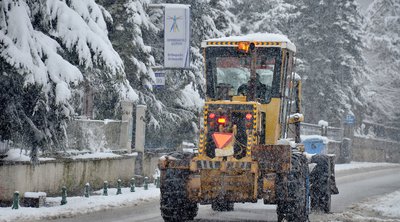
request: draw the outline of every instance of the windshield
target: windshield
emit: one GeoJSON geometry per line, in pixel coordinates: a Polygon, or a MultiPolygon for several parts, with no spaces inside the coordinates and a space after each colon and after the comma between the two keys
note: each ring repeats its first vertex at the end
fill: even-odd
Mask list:
{"type": "MultiPolygon", "coordinates": [[[[230,96],[241,95],[247,96],[251,70],[250,71],[251,60],[250,55],[237,53],[235,49],[229,48],[208,48],[216,53],[208,53],[206,71],[207,69],[207,94],[212,98],[220,98],[220,94],[224,92],[230,96]]],[[[276,71],[278,54],[276,48],[263,48],[265,49],[260,49],[256,61],[256,98],[264,102],[268,102],[273,94],[273,82],[276,71]]]]}
{"type": "MultiPolygon", "coordinates": [[[[219,84],[227,84],[232,87],[233,95],[240,95],[239,87],[244,84],[248,84],[250,77],[250,57],[216,57],[216,62],[217,66],[216,71],[217,86],[219,84]]],[[[262,56],[257,59],[257,64],[256,71],[259,82],[259,84],[263,84],[269,91],[272,87],[272,83],[274,71],[275,58],[269,58],[265,56],[262,56]]]]}

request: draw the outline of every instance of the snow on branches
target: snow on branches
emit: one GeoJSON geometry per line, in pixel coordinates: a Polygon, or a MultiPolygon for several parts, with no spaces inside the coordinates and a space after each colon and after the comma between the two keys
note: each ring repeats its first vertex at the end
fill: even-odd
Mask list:
{"type": "MultiPolygon", "coordinates": [[[[85,78],[81,70],[89,70],[95,67],[103,68],[110,78],[116,75],[124,75],[124,67],[123,62],[108,39],[106,20],[112,21],[110,14],[92,0],[72,0],[67,2],[58,0],[24,1],[3,0],[1,4],[0,15],[0,33],[1,51],[0,56],[9,64],[25,76],[26,83],[39,84],[45,86],[52,83],[56,84],[56,99],[58,103],[66,103],[71,94],[69,84],[76,85],[85,78]],[[77,58],[76,64],[72,64],[74,60],[68,57],[77,58]]],[[[128,83],[118,84],[126,88],[121,90],[129,100],[136,100],[137,96],[128,83]]]]}
{"type": "Polygon", "coordinates": [[[50,23],[52,28],[49,30],[49,34],[53,37],[59,39],[67,49],[69,51],[77,53],[79,60],[79,65],[82,65],[86,68],[91,68],[95,65],[100,66],[104,66],[114,74],[119,71],[123,70],[123,63],[117,52],[113,48],[107,36],[108,32],[102,9],[92,0],[71,0],[69,5],[63,1],[56,1],[48,0],[45,2],[46,6],[46,13],[50,17],[48,22],[50,23]]]}
{"type": "Polygon", "coordinates": [[[49,146],[58,146],[65,134],[66,120],[74,111],[74,106],[71,99],[76,94],[81,94],[83,82],[99,88],[98,93],[116,93],[120,100],[136,101],[138,97],[126,79],[124,69],[124,64],[118,53],[114,49],[108,37],[107,22],[112,22],[111,15],[93,0],[40,0],[36,1],[28,0],[1,0],[0,5],[0,76],[4,93],[1,98],[5,105],[0,110],[0,116],[4,121],[0,125],[6,129],[2,134],[6,133],[9,139],[11,134],[18,135],[18,137],[28,143],[26,147],[32,147],[34,156],[38,147],[44,149],[49,146]]]}
{"type": "Polygon", "coordinates": [[[65,97],[70,93],[66,84],[71,82],[76,83],[83,78],[79,69],[74,66],[60,56],[57,51],[62,51],[61,46],[53,39],[41,32],[34,29],[30,21],[31,12],[28,5],[23,1],[12,3],[6,0],[2,2],[2,8],[0,16],[1,22],[0,38],[1,44],[0,56],[20,73],[25,75],[26,84],[31,83],[37,83],[41,85],[46,85],[50,82],[55,83],[59,93],[64,95],[56,94],[56,102],[64,102],[65,97]]]}

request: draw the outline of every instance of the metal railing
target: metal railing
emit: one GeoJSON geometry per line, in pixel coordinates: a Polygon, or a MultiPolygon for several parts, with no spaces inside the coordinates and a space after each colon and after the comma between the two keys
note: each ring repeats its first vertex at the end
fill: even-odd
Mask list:
{"type": "Polygon", "coordinates": [[[301,123],[300,126],[301,126],[300,133],[301,131],[301,135],[318,135],[325,136],[331,140],[342,141],[343,137],[343,130],[342,128],[321,126],[316,124],[305,123],[301,123]]]}
{"type": "Polygon", "coordinates": [[[400,142],[400,128],[389,126],[382,124],[371,122],[364,120],[361,132],[360,131],[361,135],[372,135],[377,138],[383,139],[400,142]]]}

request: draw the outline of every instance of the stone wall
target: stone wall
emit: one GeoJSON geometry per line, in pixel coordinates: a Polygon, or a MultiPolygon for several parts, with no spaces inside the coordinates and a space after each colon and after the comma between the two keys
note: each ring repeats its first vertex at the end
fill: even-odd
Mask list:
{"type": "Polygon", "coordinates": [[[380,162],[387,162],[400,163],[400,143],[392,141],[375,139],[360,137],[355,136],[352,140],[352,153],[353,161],[357,161],[380,162]]]}
{"type": "Polygon", "coordinates": [[[83,195],[83,189],[85,184],[89,182],[93,189],[101,189],[103,185],[103,181],[107,180],[110,187],[116,187],[116,181],[120,178],[126,187],[129,181],[134,175],[134,170],[136,155],[131,155],[123,155],[114,157],[85,159],[66,159],[68,158],[44,161],[35,166],[28,162],[24,162],[0,161],[0,201],[7,201],[11,200],[14,191],[19,191],[22,196],[24,192],[46,192],[48,196],[60,196],[62,186],[66,186],[70,195],[83,195]]]}
{"type": "Polygon", "coordinates": [[[165,154],[156,153],[152,153],[146,152],[144,156],[143,169],[143,175],[148,177],[152,179],[155,179],[153,176],[156,170],[157,168],[158,170],[158,161],[161,156],[165,154]]]}
{"type": "Polygon", "coordinates": [[[341,142],[339,141],[334,141],[330,140],[327,145],[327,150],[328,148],[327,153],[330,154],[335,154],[335,162],[337,163],[341,153],[340,151],[341,147],[341,142]]]}

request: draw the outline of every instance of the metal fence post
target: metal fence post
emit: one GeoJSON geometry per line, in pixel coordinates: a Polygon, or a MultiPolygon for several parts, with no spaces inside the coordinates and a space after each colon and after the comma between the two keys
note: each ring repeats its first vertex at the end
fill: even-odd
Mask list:
{"type": "Polygon", "coordinates": [[[135,180],[133,177],[130,182],[130,192],[135,192],[135,180]]]}
{"type": "Polygon", "coordinates": [[[108,181],[104,181],[103,186],[103,196],[108,196],[108,181]]]}
{"type": "Polygon", "coordinates": [[[13,197],[13,202],[12,209],[19,209],[19,191],[15,191],[13,197]]]}
{"type": "Polygon", "coordinates": [[[64,185],[62,188],[62,196],[61,205],[65,205],[67,202],[67,189],[64,185]]]}
{"type": "Polygon", "coordinates": [[[117,182],[117,194],[116,192],[117,195],[122,194],[121,187],[121,179],[118,179],[117,182]]]}
{"type": "Polygon", "coordinates": [[[90,190],[89,192],[90,188],[90,184],[88,183],[86,183],[84,190],[84,195],[86,198],[90,197],[90,190]]]}

